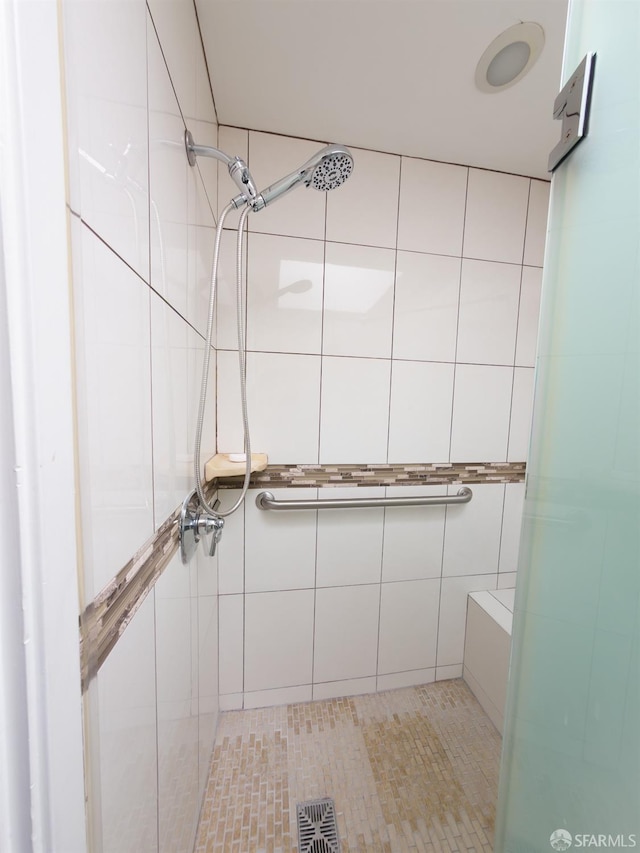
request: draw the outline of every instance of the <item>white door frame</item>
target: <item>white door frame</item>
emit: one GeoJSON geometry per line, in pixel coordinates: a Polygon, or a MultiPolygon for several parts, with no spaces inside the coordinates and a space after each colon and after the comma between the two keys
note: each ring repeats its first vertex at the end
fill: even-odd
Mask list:
{"type": "Polygon", "coordinates": [[[55,0],[0,0],[0,394],[0,751],[0,850],[46,853],[83,853],[86,849],[83,764],[82,708],[78,640],[78,562],[69,260],[59,10],[55,0]]]}

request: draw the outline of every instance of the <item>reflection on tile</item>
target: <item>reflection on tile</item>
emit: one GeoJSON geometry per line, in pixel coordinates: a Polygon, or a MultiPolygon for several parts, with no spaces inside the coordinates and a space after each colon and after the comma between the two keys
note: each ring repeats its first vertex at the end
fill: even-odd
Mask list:
{"type": "Polygon", "coordinates": [[[321,349],[322,323],[324,248],[322,242],[259,234],[250,234],[248,242],[248,263],[249,277],[247,304],[247,346],[250,350],[320,354],[321,349]]]}
{"type": "Polygon", "coordinates": [[[149,274],[148,155],[147,107],[147,34],[146,5],[139,3],[98,1],[90,3],[75,2],[64,4],[66,74],[71,155],[79,167],[70,169],[70,177],[79,179],[79,187],[72,188],[72,195],[78,199],[83,220],[147,281],[149,274]]]}
{"type": "Polygon", "coordinates": [[[326,243],[323,352],[330,355],[363,356],[389,358],[391,354],[392,320],[393,312],[395,252],[391,250],[332,243],[326,243]]]}

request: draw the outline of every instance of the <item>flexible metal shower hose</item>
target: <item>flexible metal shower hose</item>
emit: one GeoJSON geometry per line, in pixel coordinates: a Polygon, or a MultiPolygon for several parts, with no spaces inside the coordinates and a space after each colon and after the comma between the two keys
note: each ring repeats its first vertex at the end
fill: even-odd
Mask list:
{"type": "Polygon", "coordinates": [[[251,209],[248,205],[242,211],[238,225],[236,249],[236,298],[237,330],[240,382],[246,468],[241,494],[232,508],[222,512],[209,505],[205,497],[201,480],[200,465],[201,443],[208,383],[215,303],[216,297],[219,254],[224,222],[229,212],[235,207],[231,202],[222,211],[216,230],[211,278],[207,334],[194,448],[194,471],[196,491],[201,505],[208,514],[224,518],[235,512],[241,505],[246,495],[251,475],[251,453],[246,390],[246,357],[243,322],[242,273],[242,259],[243,237],[246,219],[251,209]]]}

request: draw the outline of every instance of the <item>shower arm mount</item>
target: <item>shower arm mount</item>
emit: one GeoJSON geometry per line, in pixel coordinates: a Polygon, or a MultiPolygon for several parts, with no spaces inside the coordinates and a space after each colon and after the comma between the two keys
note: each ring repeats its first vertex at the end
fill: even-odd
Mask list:
{"type": "Polygon", "coordinates": [[[196,145],[190,131],[186,129],[184,139],[186,152],[189,165],[193,167],[196,165],[196,157],[201,156],[218,159],[226,165],[230,176],[240,191],[240,195],[232,199],[232,203],[237,209],[248,203],[253,208],[258,197],[258,191],[247,165],[240,157],[231,157],[219,149],[212,146],[206,146],[196,145]]]}

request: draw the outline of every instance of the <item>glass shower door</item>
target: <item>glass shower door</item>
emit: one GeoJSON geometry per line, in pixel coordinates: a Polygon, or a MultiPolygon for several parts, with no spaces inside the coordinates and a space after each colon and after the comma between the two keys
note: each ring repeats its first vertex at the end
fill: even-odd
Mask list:
{"type": "Polygon", "coordinates": [[[570,8],[563,80],[569,77],[589,50],[597,53],[589,136],[558,169],[553,180],[544,283],[533,426],[517,590],[495,849],[500,853],[591,848],[640,848],[640,675],[638,614],[640,593],[640,4],[636,0],[574,0],[570,8]]]}

